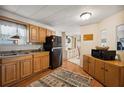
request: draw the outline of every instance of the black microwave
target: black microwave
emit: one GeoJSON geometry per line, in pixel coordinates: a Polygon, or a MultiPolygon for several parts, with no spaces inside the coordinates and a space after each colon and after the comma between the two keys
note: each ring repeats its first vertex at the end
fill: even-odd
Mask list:
{"type": "Polygon", "coordinates": [[[105,60],[115,60],[116,52],[115,50],[102,50],[92,49],[91,51],[91,55],[94,57],[105,60]]]}

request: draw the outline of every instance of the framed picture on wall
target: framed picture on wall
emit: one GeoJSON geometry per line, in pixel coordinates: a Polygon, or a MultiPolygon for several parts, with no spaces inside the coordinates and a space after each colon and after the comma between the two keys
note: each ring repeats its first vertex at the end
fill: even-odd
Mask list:
{"type": "Polygon", "coordinates": [[[93,40],[93,34],[84,34],[83,37],[84,42],[85,41],[89,41],[93,40]]]}
{"type": "Polygon", "coordinates": [[[116,30],[117,36],[117,50],[124,50],[124,24],[120,24],[122,25],[117,26],[117,32],[116,30]]]}

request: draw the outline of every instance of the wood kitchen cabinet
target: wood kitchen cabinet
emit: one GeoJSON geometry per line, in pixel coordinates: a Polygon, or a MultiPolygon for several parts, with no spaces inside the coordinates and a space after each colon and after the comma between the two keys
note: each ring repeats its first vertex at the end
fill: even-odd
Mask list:
{"type": "Polygon", "coordinates": [[[51,36],[52,35],[52,31],[48,29],[47,30],[47,36],[51,36]]]}
{"type": "Polygon", "coordinates": [[[29,41],[33,43],[35,43],[39,42],[39,28],[37,26],[31,25],[29,27],[29,41]]]}
{"type": "Polygon", "coordinates": [[[105,63],[104,62],[100,60],[96,60],[95,66],[96,64],[95,73],[95,78],[103,84],[107,86],[112,86],[110,87],[115,86],[119,86],[119,75],[120,71],[119,73],[119,68],[120,67],[109,64],[105,63]]]}
{"type": "Polygon", "coordinates": [[[104,84],[109,87],[119,86],[119,81],[120,75],[119,77],[120,72],[119,71],[119,67],[114,65],[108,64],[105,63],[105,83],[104,84]]]}
{"type": "Polygon", "coordinates": [[[88,73],[93,76],[94,76],[94,72],[95,64],[95,60],[91,58],[89,58],[89,69],[88,73]]]}
{"type": "Polygon", "coordinates": [[[94,70],[95,66],[94,68],[95,64],[95,60],[89,57],[84,55],[83,58],[83,67],[84,71],[88,72],[89,74],[94,76],[94,70]]]}
{"type": "Polygon", "coordinates": [[[33,67],[33,71],[36,72],[37,72],[41,71],[42,67],[41,69],[41,56],[39,57],[34,57],[33,67]]]}
{"type": "Polygon", "coordinates": [[[122,62],[121,62],[114,60],[102,60],[88,55],[84,55],[83,58],[83,63],[84,61],[83,66],[84,71],[88,72],[86,71],[88,71],[89,74],[104,85],[110,87],[124,86],[124,63],[122,62]]]}
{"type": "Polygon", "coordinates": [[[6,61],[6,63],[1,66],[2,69],[1,69],[1,76],[0,77],[3,79],[1,80],[1,86],[16,81],[16,80],[19,80],[19,62],[18,61],[10,61],[8,60],[6,61]],[[2,77],[1,77],[2,76],[2,77]]]}
{"type": "Polygon", "coordinates": [[[83,55],[83,67],[84,71],[88,72],[89,70],[89,65],[88,56],[83,55]]]}
{"type": "Polygon", "coordinates": [[[22,57],[20,53],[20,56],[16,56],[14,55],[13,57],[1,58],[0,59],[0,86],[8,86],[13,85],[13,84],[18,82],[24,79],[28,76],[31,76],[36,75],[32,73],[35,72],[39,72],[43,70],[48,68],[49,66],[49,52],[36,52],[36,53],[25,55],[22,54],[22,57]]]}
{"type": "Polygon", "coordinates": [[[104,69],[105,67],[104,62],[103,62],[100,60],[96,60],[95,65],[95,72],[94,70],[95,74],[94,72],[95,78],[98,78],[96,79],[102,83],[104,83],[104,72],[105,74],[104,69]]]}
{"type": "Polygon", "coordinates": [[[56,35],[57,34],[53,31],[52,30],[52,35],[56,35]]]}
{"type": "Polygon", "coordinates": [[[49,66],[49,56],[48,55],[44,55],[43,57],[42,55],[42,59],[41,61],[42,63],[41,62],[43,69],[43,70],[48,68],[49,66]]]}
{"type": "Polygon", "coordinates": [[[38,53],[34,54],[34,58],[33,67],[34,72],[38,72],[48,68],[49,66],[49,52],[41,52],[43,53],[38,53]]]}
{"type": "Polygon", "coordinates": [[[44,43],[47,35],[47,30],[45,28],[39,27],[39,42],[44,43]]]}
{"type": "Polygon", "coordinates": [[[32,74],[32,58],[28,58],[24,60],[21,60],[20,65],[21,63],[21,78],[28,76],[32,74]]]}

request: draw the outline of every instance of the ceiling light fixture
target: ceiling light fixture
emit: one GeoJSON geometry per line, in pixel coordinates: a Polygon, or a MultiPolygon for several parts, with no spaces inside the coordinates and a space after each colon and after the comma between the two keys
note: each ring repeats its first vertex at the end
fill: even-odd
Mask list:
{"type": "Polygon", "coordinates": [[[80,15],[80,16],[83,20],[87,20],[91,17],[92,13],[88,12],[85,12],[80,15]]]}

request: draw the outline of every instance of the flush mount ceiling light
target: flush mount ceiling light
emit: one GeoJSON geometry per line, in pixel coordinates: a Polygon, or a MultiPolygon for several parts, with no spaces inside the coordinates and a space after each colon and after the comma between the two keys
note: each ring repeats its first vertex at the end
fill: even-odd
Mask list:
{"type": "Polygon", "coordinates": [[[88,12],[85,12],[80,15],[80,16],[83,20],[87,20],[91,17],[92,13],[88,12]]]}

